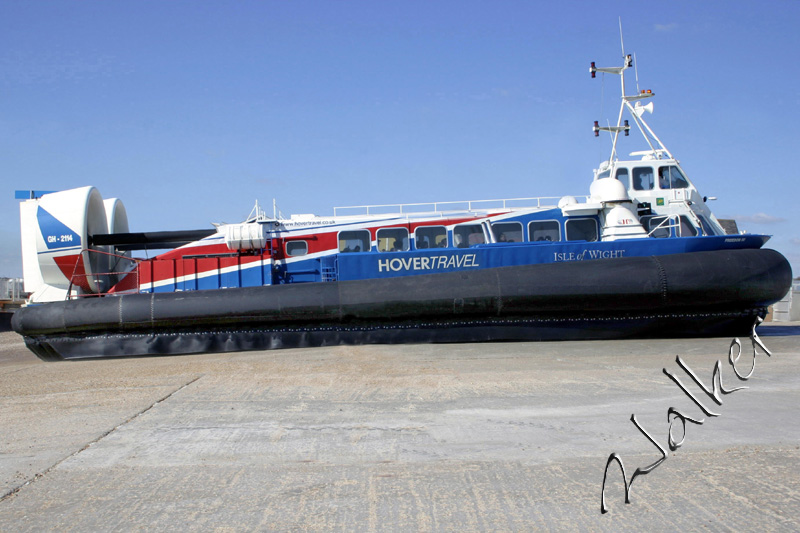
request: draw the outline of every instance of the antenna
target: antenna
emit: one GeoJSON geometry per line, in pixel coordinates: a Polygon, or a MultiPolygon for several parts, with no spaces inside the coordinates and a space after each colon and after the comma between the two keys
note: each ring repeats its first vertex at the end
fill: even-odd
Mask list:
{"type": "Polygon", "coordinates": [[[639,87],[638,68],[638,64],[636,58],[636,54],[635,51],[633,55],[634,61],[635,80],[636,82],[636,92],[639,93],[640,91],[639,87]]]}
{"type": "Polygon", "coordinates": [[[282,220],[285,218],[283,214],[280,210],[277,205],[277,201],[274,197],[273,200],[273,219],[276,220],[282,220]]]}
{"type": "Polygon", "coordinates": [[[589,71],[593,79],[597,72],[615,74],[620,75],[620,80],[622,100],[616,125],[599,126],[599,121],[595,121],[592,129],[595,136],[599,136],[599,131],[608,131],[612,136],[612,147],[609,162],[613,163],[617,158],[617,145],[620,133],[628,137],[631,126],[628,120],[624,120],[623,116],[626,108],[630,113],[634,123],[650,147],[650,152],[660,159],[664,153],[670,159],[674,158],[661,141],[655,134],[644,119],[645,112],[653,113],[653,104],[642,105],[640,101],[654,96],[651,90],[638,90],[638,67],[634,63],[634,56],[630,54],[625,55],[621,18],[619,22],[620,30],[620,41],[623,54],[623,64],[619,67],[597,67],[595,62],[591,62],[589,71]],[[635,67],[637,91],[634,95],[626,95],[624,71],[631,67],[635,67]]]}

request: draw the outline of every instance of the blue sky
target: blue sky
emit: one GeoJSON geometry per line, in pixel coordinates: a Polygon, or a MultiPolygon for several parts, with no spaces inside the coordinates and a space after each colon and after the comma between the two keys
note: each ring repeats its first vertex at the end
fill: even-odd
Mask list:
{"type": "MultiPolygon", "coordinates": [[[[14,189],[58,190],[94,184],[105,198],[120,197],[127,209],[131,231],[201,229],[213,222],[237,222],[247,217],[255,200],[268,207],[274,197],[283,213],[331,214],[333,206],[365,204],[587,194],[593,168],[609,154],[610,142],[592,137],[591,122],[613,118],[617,110],[618,79],[590,79],[588,65],[613,66],[620,62],[618,19],[622,18],[627,53],[636,53],[640,86],[655,91],[655,113],[647,119],[704,195],[719,197],[711,206],[718,217],[736,217],[742,230],[775,235],[768,245],[784,253],[800,275],[799,179],[789,156],[798,149],[800,109],[800,1],[661,2],[404,1],[114,2],[1,0],[0,15],[0,276],[21,276],[18,209],[14,189]]],[[[623,145],[624,152],[644,148],[638,141],[623,145]]]]}

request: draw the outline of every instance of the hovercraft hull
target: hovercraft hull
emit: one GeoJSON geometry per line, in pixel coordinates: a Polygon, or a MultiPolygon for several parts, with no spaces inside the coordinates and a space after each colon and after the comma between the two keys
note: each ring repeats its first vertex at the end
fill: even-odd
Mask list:
{"type": "Polygon", "coordinates": [[[505,267],[404,277],[182,292],[93,297],[30,306],[15,313],[12,328],[25,337],[28,348],[45,360],[222,352],[346,344],[595,339],[746,334],[757,316],[786,293],[791,283],[791,267],[782,255],[772,250],[745,249],[505,267]]]}

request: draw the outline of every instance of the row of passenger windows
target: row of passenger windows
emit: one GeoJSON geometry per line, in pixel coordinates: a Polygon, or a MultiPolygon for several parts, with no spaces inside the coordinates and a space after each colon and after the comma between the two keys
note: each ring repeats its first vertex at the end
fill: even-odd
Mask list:
{"type": "MultiPolygon", "coordinates": [[[[698,230],[687,216],[651,216],[640,217],[643,226],[654,238],[666,238],[673,235],[686,237],[698,235],[698,230]]],[[[384,228],[376,230],[378,252],[410,251],[410,236],[407,228],[384,228]]],[[[447,230],[444,226],[420,226],[415,230],[414,235],[416,249],[445,248],[449,245],[447,230]]],[[[597,222],[591,218],[578,218],[566,220],[566,241],[597,241],[599,237],[597,222]]],[[[370,230],[349,230],[338,232],[338,250],[343,253],[371,251],[370,230]]],[[[528,240],[533,242],[546,241],[556,242],[562,240],[562,228],[557,220],[543,220],[528,223],[528,240]]],[[[465,248],[475,244],[486,243],[482,224],[462,224],[454,227],[452,233],[455,247],[465,248]]],[[[524,242],[523,225],[519,222],[499,222],[490,225],[496,242],[524,242]]],[[[286,242],[286,256],[301,256],[308,254],[308,243],[304,240],[294,240],[286,242]]],[[[707,220],[701,217],[704,232],[712,236],[714,232],[707,220]]]]}
{"type": "MultiPolygon", "coordinates": [[[[657,216],[652,215],[640,217],[642,225],[654,238],[666,238],[673,235],[686,237],[698,235],[698,230],[687,216],[657,216]]],[[[376,231],[378,252],[410,251],[409,231],[405,228],[381,228],[376,231]]],[[[414,235],[416,249],[447,248],[449,243],[446,226],[420,226],[415,230],[414,235]]],[[[591,218],[567,219],[565,223],[567,241],[597,241],[599,237],[597,222],[591,218]]],[[[338,232],[338,250],[343,253],[371,251],[370,230],[349,230],[338,232]]],[[[558,220],[543,220],[528,223],[528,241],[534,242],[545,241],[557,242],[562,240],[562,228],[558,220]]],[[[462,224],[454,227],[452,233],[455,247],[465,248],[475,244],[485,244],[485,237],[482,224],[462,224]]],[[[496,242],[524,242],[523,225],[519,222],[498,222],[490,225],[496,242]]],[[[302,256],[308,254],[308,243],[304,240],[292,240],[285,243],[286,256],[302,256]]],[[[716,234],[710,224],[704,217],[700,216],[703,232],[708,235],[716,234]]]]}
{"type": "MultiPolygon", "coordinates": [[[[658,184],[658,188],[663,190],[688,188],[688,181],[676,165],[670,165],[668,166],[661,166],[657,168],[658,181],[656,182],[656,170],[650,166],[645,166],[635,167],[631,170],[623,167],[617,168],[615,174],[615,178],[622,182],[628,190],[652,190],[656,188],[656,183],[658,184]]],[[[608,171],[599,177],[608,177],[608,171]]]]}
{"type": "MultiPolygon", "coordinates": [[[[406,228],[383,228],[376,231],[378,252],[406,251],[410,250],[409,233],[406,228]]],[[[421,226],[414,231],[415,249],[445,248],[450,246],[446,226],[421,226]]],[[[483,226],[479,224],[462,224],[454,227],[452,231],[453,247],[464,248],[486,242],[483,226]]],[[[338,250],[343,253],[370,251],[370,232],[366,230],[340,231],[338,237],[338,250]]],[[[597,222],[589,217],[581,219],[571,219],[566,222],[567,240],[573,241],[577,240],[594,241],[598,240],[598,231],[597,222]]],[[[528,233],[531,241],[562,241],[560,223],[555,220],[529,222],[528,233]]],[[[524,242],[523,225],[519,222],[501,222],[490,225],[496,242],[524,242]]],[[[287,255],[304,255],[299,253],[292,254],[287,247],[287,255]]]]}
{"type": "MultiPolygon", "coordinates": [[[[673,234],[679,237],[695,237],[699,232],[687,216],[658,216],[651,215],[641,217],[641,224],[653,238],[670,238],[673,234]]],[[[404,252],[411,249],[408,230],[404,228],[382,228],[377,231],[378,252],[404,252]]],[[[443,226],[420,226],[413,232],[417,250],[448,247],[447,229],[443,226]]],[[[596,219],[591,218],[574,218],[566,221],[566,241],[596,241],[599,237],[596,219]]],[[[561,226],[557,220],[536,220],[528,224],[528,240],[533,242],[546,241],[556,242],[562,240],[561,226]]],[[[371,246],[369,230],[339,231],[339,251],[343,253],[358,252],[368,252],[371,246]]],[[[455,248],[467,248],[475,244],[484,244],[486,241],[481,224],[461,224],[453,228],[453,239],[455,248]]],[[[496,242],[524,242],[522,222],[495,222],[491,227],[496,242]]],[[[308,243],[303,240],[293,240],[286,243],[286,255],[292,257],[308,254],[308,243]]],[[[704,232],[708,235],[714,235],[714,231],[706,220],[701,217],[704,232]]]]}

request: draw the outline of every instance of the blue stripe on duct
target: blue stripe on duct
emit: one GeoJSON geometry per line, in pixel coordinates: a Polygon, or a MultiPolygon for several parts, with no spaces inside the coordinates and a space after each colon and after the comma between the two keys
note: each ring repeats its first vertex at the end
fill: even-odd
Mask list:
{"type": "Polygon", "coordinates": [[[76,233],[40,206],[37,211],[37,220],[39,227],[41,233],[48,250],[54,250],[81,246],[81,237],[76,233]]]}

